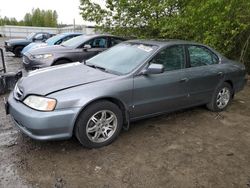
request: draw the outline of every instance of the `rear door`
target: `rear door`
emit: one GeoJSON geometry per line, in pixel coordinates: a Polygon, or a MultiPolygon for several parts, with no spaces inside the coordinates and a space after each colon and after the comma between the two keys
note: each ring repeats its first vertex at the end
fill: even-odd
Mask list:
{"type": "Polygon", "coordinates": [[[188,66],[189,66],[186,70],[187,76],[189,80],[188,83],[188,91],[190,96],[189,99],[190,105],[196,105],[205,103],[209,102],[216,87],[224,77],[224,72],[223,67],[220,63],[219,57],[209,49],[203,46],[197,45],[187,45],[186,47],[187,53],[189,57],[188,66]]]}
{"type": "Polygon", "coordinates": [[[133,118],[138,118],[147,115],[170,111],[181,108],[186,106],[188,98],[187,83],[185,68],[186,63],[185,59],[185,50],[183,45],[178,45],[174,46],[168,47],[159,52],[149,63],[163,64],[165,68],[165,72],[160,74],[148,75],[141,75],[135,76],[134,81],[133,102],[134,100],[133,118]]]}

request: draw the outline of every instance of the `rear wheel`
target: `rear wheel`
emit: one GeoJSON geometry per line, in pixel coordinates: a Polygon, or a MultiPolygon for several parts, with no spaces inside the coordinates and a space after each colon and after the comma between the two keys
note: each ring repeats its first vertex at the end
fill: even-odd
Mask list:
{"type": "Polygon", "coordinates": [[[75,134],[80,143],[84,146],[88,148],[96,148],[101,147],[107,145],[111,143],[116,139],[120,132],[122,128],[122,121],[123,123],[122,113],[118,106],[111,102],[107,101],[100,101],[91,105],[85,110],[80,114],[75,126],[75,134]]]}
{"type": "Polygon", "coordinates": [[[225,82],[216,89],[212,97],[211,103],[207,104],[208,109],[209,109],[216,112],[222,111],[228,106],[231,101],[233,93],[233,89],[232,89],[231,85],[225,82]]]}
{"type": "Polygon", "coordinates": [[[19,46],[15,47],[15,48],[13,52],[14,53],[16,57],[21,57],[21,52],[23,48],[22,46],[19,46]]]}

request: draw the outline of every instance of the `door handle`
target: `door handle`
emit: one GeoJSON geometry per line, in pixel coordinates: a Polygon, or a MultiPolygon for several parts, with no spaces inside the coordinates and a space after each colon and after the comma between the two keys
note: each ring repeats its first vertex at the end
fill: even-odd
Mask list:
{"type": "Polygon", "coordinates": [[[183,78],[179,81],[182,82],[180,83],[187,82],[190,80],[188,78],[183,78]]]}
{"type": "Polygon", "coordinates": [[[219,76],[223,76],[223,72],[218,72],[217,75],[219,76]]]}

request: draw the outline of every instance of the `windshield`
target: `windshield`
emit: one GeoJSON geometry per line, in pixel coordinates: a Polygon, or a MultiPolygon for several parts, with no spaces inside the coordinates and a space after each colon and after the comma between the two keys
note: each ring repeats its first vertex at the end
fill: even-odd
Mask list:
{"type": "Polygon", "coordinates": [[[82,35],[81,36],[75,37],[62,43],[61,45],[67,47],[73,47],[77,48],[78,47],[90,38],[91,38],[90,36],[82,35]]]}
{"type": "Polygon", "coordinates": [[[34,37],[35,33],[31,33],[26,37],[29,41],[30,40],[34,37]]]}
{"type": "Polygon", "coordinates": [[[98,67],[100,67],[110,72],[116,73],[122,75],[130,73],[132,71],[140,65],[155,51],[157,47],[155,46],[150,46],[142,44],[128,43],[123,43],[114,47],[109,50],[102,53],[86,61],[86,65],[98,67]]]}
{"type": "Polygon", "coordinates": [[[60,34],[55,36],[54,36],[46,40],[46,43],[50,45],[54,45],[54,44],[65,36],[64,34],[60,34]]]}

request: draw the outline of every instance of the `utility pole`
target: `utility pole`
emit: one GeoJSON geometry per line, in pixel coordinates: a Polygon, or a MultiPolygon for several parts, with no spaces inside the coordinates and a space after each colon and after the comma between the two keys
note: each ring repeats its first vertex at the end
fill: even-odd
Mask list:
{"type": "Polygon", "coordinates": [[[0,26],[3,25],[1,17],[1,8],[0,11],[0,26]]]}
{"type": "Polygon", "coordinates": [[[75,17],[73,20],[73,30],[75,33],[75,17]]]}

